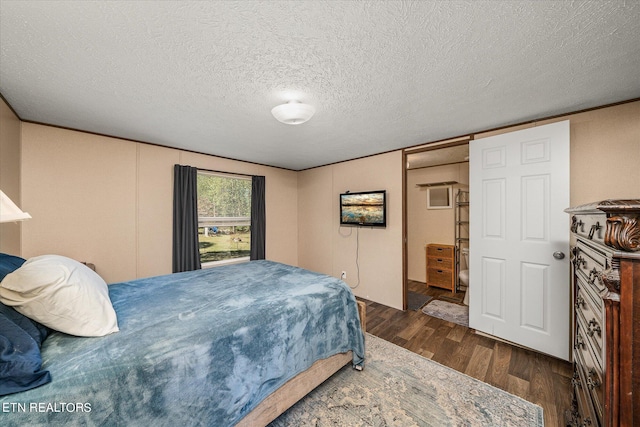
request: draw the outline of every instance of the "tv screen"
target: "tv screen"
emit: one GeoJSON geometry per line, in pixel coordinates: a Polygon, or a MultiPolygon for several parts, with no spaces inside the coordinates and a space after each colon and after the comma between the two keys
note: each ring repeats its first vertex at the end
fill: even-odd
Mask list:
{"type": "Polygon", "coordinates": [[[344,225],[361,226],[386,227],[386,190],[375,191],[351,193],[351,192],[340,194],[340,224],[344,225]]]}

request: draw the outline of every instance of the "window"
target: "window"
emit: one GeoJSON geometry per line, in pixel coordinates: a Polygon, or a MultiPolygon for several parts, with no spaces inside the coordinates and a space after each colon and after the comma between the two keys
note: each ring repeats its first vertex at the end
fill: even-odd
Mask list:
{"type": "Polygon", "coordinates": [[[439,187],[431,187],[427,188],[427,209],[441,209],[452,208],[452,186],[441,186],[439,187]]]}
{"type": "Polygon", "coordinates": [[[198,232],[201,264],[208,264],[242,260],[249,260],[250,252],[251,196],[251,178],[236,175],[199,171],[198,176],[198,232]]]}

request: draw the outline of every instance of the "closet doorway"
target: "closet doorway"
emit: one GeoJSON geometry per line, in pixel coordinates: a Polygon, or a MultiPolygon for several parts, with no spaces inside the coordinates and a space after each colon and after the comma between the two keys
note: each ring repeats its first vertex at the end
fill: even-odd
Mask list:
{"type": "Polygon", "coordinates": [[[459,249],[468,247],[468,202],[466,209],[462,210],[456,201],[460,196],[459,192],[468,192],[469,184],[469,136],[451,140],[405,149],[403,153],[404,196],[403,201],[403,242],[403,306],[405,310],[411,308],[411,303],[416,293],[429,295],[454,302],[462,302],[465,293],[459,282],[459,271],[467,268],[459,249]],[[428,269],[434,265],[428,265],[428,245],[436,245],[431,247],[432,252],[442,246],[445,251],[452,248],[450,261],[437,259],[443,268],[428,269]],[[431,285],[427,288],[427,279],[431,285]],[[451,291],[459,288],[459,292],[451,291]]]}

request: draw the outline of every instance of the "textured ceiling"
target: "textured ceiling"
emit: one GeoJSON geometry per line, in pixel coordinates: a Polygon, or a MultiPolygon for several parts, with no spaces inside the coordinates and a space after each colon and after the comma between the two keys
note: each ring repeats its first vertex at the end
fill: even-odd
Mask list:
{"type": "Polygon", "coordinates": [[[511,124],[640,97],[640,1],[600,1],[216,1],[147,2],[1,1],[0,6],[0,92],[22,119],[298,170],[511,124]],[[316,115],[304,125],[292,126],[277,122],[270,113],[273,107],[292,98],[315,105],[316,115]]]}

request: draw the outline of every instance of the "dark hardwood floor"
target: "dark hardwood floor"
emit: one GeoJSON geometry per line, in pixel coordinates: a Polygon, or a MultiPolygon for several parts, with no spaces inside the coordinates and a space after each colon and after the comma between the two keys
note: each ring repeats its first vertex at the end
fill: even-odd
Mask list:
{"type": "MultiPolygon", "coordinates": [[[[367,305],[367,332],[442,364],[537,404],[543,408],[545,427],[564,426],[564,411],[570,407],[572,367],[570,363],[483,336],[477,334],[471,329],[423,314],[420,310],[416,311],[410,310],[402,311],[362,299],[367,305]]],[[[427,289],[424,283],[409,281],[409,290],[430,295],[435,298],[453,296],[449,291],[432,287],[427,289]]]]}

